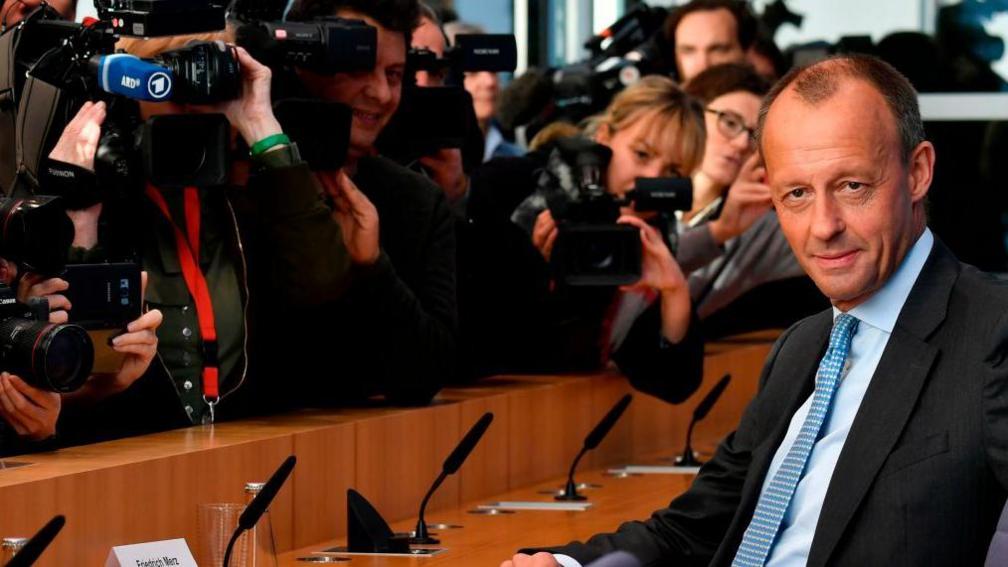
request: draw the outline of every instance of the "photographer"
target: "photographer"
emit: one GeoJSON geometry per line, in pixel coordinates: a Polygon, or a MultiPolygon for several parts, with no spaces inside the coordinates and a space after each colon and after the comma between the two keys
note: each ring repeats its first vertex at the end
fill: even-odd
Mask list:
{"type": "MultiPolygon", "coordinates": [[[[293,404],[288,388],[277,388],[271,376],[285,366],[278,353],[295,356],[302,350],[273,350],[291,309],[334,300],[344,290],[349,260],[339,224],[322,201],[320,188],[293,145],[283,139],[270,101],[271,72],[239,48],[234,48],[241,68],[241,98],[211,105],[182,105],[172,102],[140,103],[142,119],[156,115],[222,113],[253,152],[250,164],[236,163],[231,172],[233,187],[167,188],[137,186],[125,195],[111,197],[72,214],[76,228],[75,249],[80,261],[137,260],[150,275],[145,304],[164,312],[164,324],[158,330],[160,361],[130,388],[75,420],[91,436],[119,435],[206,422],[253,412],[282,410],[293,404]],[[197,288],[192,289],[186,262],[195,264],[197,288]],[[260,140],[277,140],[270,147],[256,152],[260,140]],[[208,298],[199,291],[199,280],[205,281],[208,298]],[[261,302],[250,304],[251,297],[261,298],[261,302]]],[[[88,170],[94,168],[94,158],[105,117],[101,103],[85,105],[65,131],[51,158],[88,170]],[[60,154],[60,146],[74,149],[60,154]]],[[[193,37],[174,37],[120,42],[134,55],[150,56],[185,45],[193,37]]],[[[216,39],[224,34],[209,34],[200,39],[216,39]]]]}
{"type": "Polygon", "coordinates": [[[357,274],[342,301],[311,322],[307,334],[320,352],[336,352],[335,377],[303,395],[332,402],[383,393],[391,401],[410,404],[427,403],[455,371],[457,315],[456,311],[454,219],[442,191],[427,179],[375,154],[375,141],[399,106],[411,33],[419,20],[416,0],[305,0],[294,3],[287,19],[301,21],[330,16],[360,19],[377,29],[377,63],[372,71],[326,75],[299,70],[300,79],[311,95],[351,106],[353,113],[348,159],[341,173],[318,173],[343,225],[359,228],[360,238],[346,240],[357,274]]]}
{"type": "MultiPolygon", "coordinates": [[[[156,351],[157,340],[155,331],[161,321],[161,313],[154,310],[131,322],[127,330],[115,339],[112,349],[126,356],[118,373],[108,375],[93,373],[79,390],[63,394],[34,386],[11,372],[0,373],[0,417],[17,436],[13,437],[0,426],[0,454],[12,454],[51,448],[56,444],[57,421],[63,407],[73,408],[107,397],[125,389],[147,369],[156,351]]],[[[73,307],[62,292],[68,290],[68,283],[63,279],[28,273],[19,278],[17,264],[0,258],[0,285],[15,286],[18,301],[25,303],[34,298],[46,299],[50,310],[49,323],[62,324],[68,320],[67,310],[73,307]]]]}
{"type": "Polygon", "coordinates": [[[48,5],[61,15],[65,20],[73,21],[76,13],[77,0],[4,0],[0,6],[0,17],[2,17],[2,29],[5,30],[15,25],[44,3],[48,5]]]}
{"type": "Polygon", "coordinates": [[[765,173],[755,146],[754,131],[761,99],[769,89],[769,83],[747,64],[723,64],[706,69],[685,86],[686,92],[704,101],[707,135],[703,164],[693,176],[694,206],[687,218],[691,227],[681,235],[679,260],[688,276],[691,296],[708,338],[768,327],[788,326],[801,317],[824,307],[819,295],[801,269],[779,228],[776,213],[771,209],[770,189],[764,182],[765,173]],[[773,301],[778,297],[789,301],[773,301]]]}
{"type": "MultiPolygon", "coordinates": [[[[591,370],[612,359],[636,387],[676,403],[693,392],[700,379],[702,349],[700,337],[690,331],[691,308],[685,281],[660,229],[648,223],[651,217],[626,208],[618,222],[639,228],[643,254],[641,279],[634,285],[622,289],[560,286],[550,282],[547,266],[559,229],[545,203],[545,196],[534,190],[539,171],[548,164],[547,153],[539,150],[520,158],[504,158],[489,162],[484,169],[499,168],[501,174],[475,178],[469,210],[473,224],[501,227],[500,217],[510,204],[516,222],[526,231],[525,251],[531,242],[535,259],[521,251],[506,255],[499,261],[512,263],[501,271],[515,271],[540,283],[527,285],[531,307],[520,311],[517,319],[501,313],[497,323],[506,330],[484,329],[486,336],[510,346],[501,353],[490,352],[491,365],[506,361],[508,351],[531,351],[528,370],[591,370]],[[518,344],[505,333],[528,338],[528,343],[518,344]]],[[[609,192],[620,197],[633,188],[637,177],[687,176],[700,164],[705,140],[701,107],[666,78],[651,75],[618,95],[603,113],[592,120],[586,133],[613,153],[602,181],[609,192]]],[[[498,299],[492,286],[479,303],[490,305],[498,299]]]]}

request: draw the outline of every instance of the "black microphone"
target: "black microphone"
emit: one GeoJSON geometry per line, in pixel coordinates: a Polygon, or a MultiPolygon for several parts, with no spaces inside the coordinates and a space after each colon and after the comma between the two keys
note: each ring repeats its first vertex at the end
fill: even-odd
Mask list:
{"type": "Polygon", "coordinates": [[[63,527],[65,523],[65,517],[62,515],[58,515],[53,518],[34,535],[24,546],[6,565],[8,567],[27,567],[33,565],[38,558],[50,544],[63,527]]]}
{"type": "Polygon", "coordinates": [[[224,567],[228,567],[233,548],[239,536],[245,531],[254,527],[287,479],[296,464],[296,457],[292,455],[285,460],[264,485],[262,489],[245,508],[238,520],[238,525],[227,546],[222,565],[224,567]]]}
{"type": "Polygon", "coordinates": [[[493,419],[493,413],[487,412],[476,422],[444,462],[441,472],[423,499],[420,507],[418,519],[414,535],[409,542],[413,544],[439,544],[439,540],[431,537],[424,519],[425,509],[431,496],[448,476],[457,472],[487,430],[493,419]]]}
{"type": "Polygon", "coordinates": [[[728,385],[731,379],[730,373],[724,375],[697,406],[693,412],[693,416],[688,428],[685,446],[682,455],[674,459],[677,466],[699,466],[703,463],[698,460],[694,454],[691,444],[691,440],[693,429],[696,423],[705,417],[722,394],[728,385]]]}
{"type": "Polygon", "coordinates": [[[588,435],[584,441],[583,447],[574,460],[570,468],[566,485],[563,491],[555,496],[555,500],[568,501],[576,501],[587,500],[584,496],[578,494],[576,485],[574,481],[574,473],[578,463],[587,451],[594,449],[598,446],[625,411],[632,400],[632,394],[625,394],[609,411],[588,435]]]}

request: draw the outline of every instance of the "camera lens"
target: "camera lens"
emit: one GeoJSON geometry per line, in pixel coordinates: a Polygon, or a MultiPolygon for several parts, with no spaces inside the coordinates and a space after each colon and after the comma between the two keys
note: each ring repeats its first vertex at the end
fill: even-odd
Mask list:
{"type": "Polygon", "coordinates": [[[25,199],[0,199],[0,257],[19,264],[23,270],[44,274],[60,273],[66,263],[74,232],[73,225],[67,216],[62,202],[59,198],[48,196],[39,196],[25,199]]]}
{"type": "Polygon", "coordinates": [[[0,366],[5,370],[17,375],[33,386],[46,390],[65,393],[77,390],[86,380],[92,369],[94,356],[93,346],[89,336],[84,329],[76,325],[56,325],[44,322],[18,318],[10,318],[0,322],[0,351],[2,355],[0,366]]]}
{"type": "Polygon", "coordinates": [[[235,99],[239,94],[241,82],[239,62],[233,48],[221,42],[195,42],[184,48],[164,53],[158,58],[159,62],[171,70],[175,78],[175,90],[171,100],[181,103],[207,104],[235,99]]]}

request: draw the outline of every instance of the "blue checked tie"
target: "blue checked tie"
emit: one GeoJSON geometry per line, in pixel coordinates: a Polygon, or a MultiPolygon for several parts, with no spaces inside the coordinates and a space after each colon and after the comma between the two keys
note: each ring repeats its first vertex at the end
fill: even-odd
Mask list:
{"type": "Polygon", "coordinates": [[[835,320],[827,351],[819,364],[811,406],[799,433],[778,470],[758,500],[752,519],[746,530],[733,562],[733,567],[763,567],[776,537],[782,520],[788,508],[799,481],[802,476],[812,449],[819,437],[820,431],[831,406],[858,323],[857,319],[847,314],[840,314],[835,320]]]}

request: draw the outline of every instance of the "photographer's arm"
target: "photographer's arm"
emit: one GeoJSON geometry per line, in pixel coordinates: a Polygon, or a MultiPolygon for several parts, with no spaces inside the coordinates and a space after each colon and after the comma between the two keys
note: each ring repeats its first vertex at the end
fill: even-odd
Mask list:
{"type": "Polygon", "coordinates": [[[375,207],[347,176],[341,173],[336,176],[320,176],[335,205],[334,213],[344,231],[344,239],[356,266],[352,300],[368,306],[368,315],[375,323],[371,328],[380,329],[381,336],[365,337],[365,341],[377,347],[381,354],[374,362],[377,390],[392,401],[404,403],[426,403],[455,372],[457,313],[456,303],[454,218],[442,194],[437,194],[425,240],[420,247],[425,256],[418,261],[424,271],[419,282],[411,288],[396,272],[390,260],[379,247],[379,219],[375,207]]]}
{"type": "Polygon", "coordinates": [[[690,303],[689,290],[682,272],[656,230],[637,217],[623,216],[619,222],[639,227],[643,248],[642,278],[633,288],[655,290],[660,296],[634,323],[620,347],[613,353],[612,358],[636,388],[672,403],[683,401],[696,390],[702,378],[703,356],[703,342],[699,325],[690,303]]]}
{"type": "MultiPolygon", "coordinates": [[[[301,160],[294,146],[278,145],[252,158],[255,171],[249,180],[247,193],[257,213],[255,237],[260,253],[258,259],[271,281],[270,288],[285,304],[318,305],[337,299],[345,291],[350,264],[340,227],[323,200],[321,187],[306,163],[301,160]],[[318,250],[326,250],[327,254],[319,254],[318,250]]],[[[272,111],[270,92],[271,70],[256,61],[242,48],[236,48],[242,66],[244,83],[242,99],[222,104],[221,109],[250,147],[269,136],[281,133],[281,128],[272,111]]]]}

